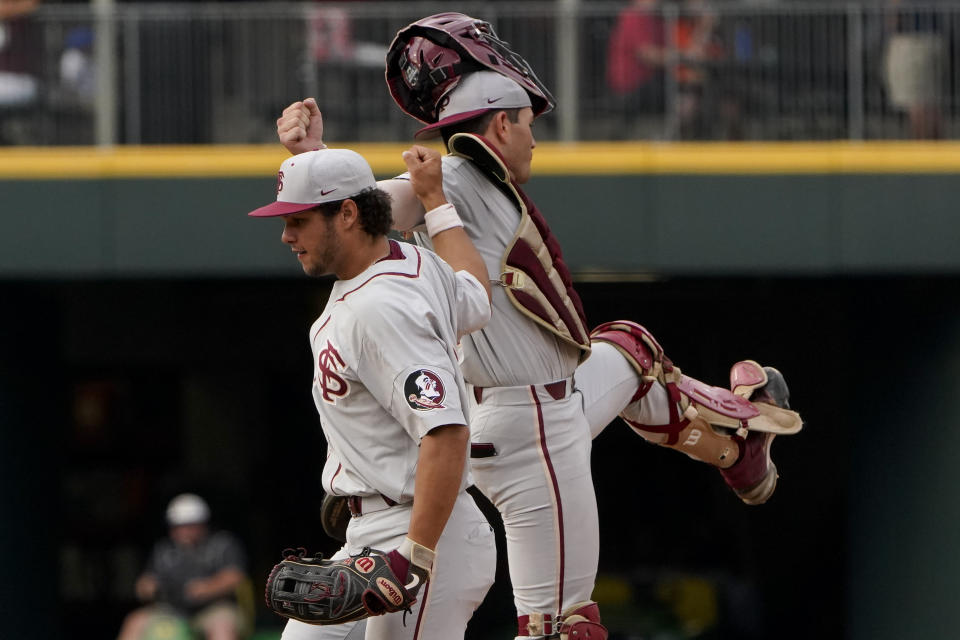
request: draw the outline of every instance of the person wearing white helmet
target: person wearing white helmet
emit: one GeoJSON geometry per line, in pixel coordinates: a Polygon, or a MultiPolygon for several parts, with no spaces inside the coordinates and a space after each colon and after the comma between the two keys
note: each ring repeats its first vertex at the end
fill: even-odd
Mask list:
{"type": "Polygon", "coordinates": [[[137,599],[149,604],[130,612],[125,619],[118,640],[136,640],[143,637],[158,619],[182,619],[196,633],[207,640],[235,640],[247,634],[245,619],[236,601],[237,588],[248,579],[245,551],[236,535],[225,531],[210,531],[211,512],[207,502],[196,494],[184,493],[172,498],[166,510],[167,536],[154,545],[145,569],[134,584],[137,599]]]}

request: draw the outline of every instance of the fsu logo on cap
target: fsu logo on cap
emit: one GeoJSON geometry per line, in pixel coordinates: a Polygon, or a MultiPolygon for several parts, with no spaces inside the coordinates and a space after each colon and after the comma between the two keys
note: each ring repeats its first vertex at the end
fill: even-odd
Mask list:
{"type": "Polygon", "coordinates": [[[404,393],[411,408],[422,411],[440,408],[444,408],[442,402],[445,396],[445,389],[439,376],[433,372],[425,369],[412,372],[407,378],[404,385],[404,393]]]}

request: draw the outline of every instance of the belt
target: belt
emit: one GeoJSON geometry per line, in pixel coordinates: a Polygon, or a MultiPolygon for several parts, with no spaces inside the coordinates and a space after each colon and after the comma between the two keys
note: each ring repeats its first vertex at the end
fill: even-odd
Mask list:
{"type": "MultiPolygon", "coordinates": [[[[574,390],[574,378],[570,378],[549,383],[532,385],[490,387],[472,386],[474,398],[479,405],[485,402],[496,405],[525,404],[531,404],[531,394],[539,400],[545,402],[562,400],[570,396],[574,390]]],[[[479,459],[499,456],[498,451],[494,443],[485,442],[473,442],[470,448],[470,458],[479,459]]]]}
{"type": "Polygon", "coordinates": [[[381,494],[376,494],[367,496],[348,496],[347,501],[348,509],[353,517],[358,517],[362,515],[384,510],[397,505],[397,502],[381,494]]]}
{"type": "Polygon", "coordinates": [[[473,386],[473,394],[477,404],[482,404],[484,400],[493,401],[497,399],[507,402],[529,400],[531,391],[543,400],[561,400],[569,396],[574,391],[573,377],[549,383],[532,385],[488,387],[473,386]]]}

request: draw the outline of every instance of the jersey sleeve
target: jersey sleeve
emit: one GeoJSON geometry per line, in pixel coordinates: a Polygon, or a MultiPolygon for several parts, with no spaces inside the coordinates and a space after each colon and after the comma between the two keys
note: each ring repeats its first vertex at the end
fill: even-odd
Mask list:
{"type": "Polygon", "coordinates": [[[457,335],[463,336],[483,328],[491,318],[492,308],[489,297],[482,285],[475,276],[468,272],[461,270],[456,273],[456,293],[457,335]]]}
{"type": "MultiPolygon", "coordinates": [[[[424,231],[424,216],[426,212],[422,204],[416,196],[409,178],[409,172],[404,172],[394,178],[377,182],[377,187],[391,196],[391,210],[393,219],[392,228],[400,232],[424,231]]],[[[443,187],[447,200],[457,206],[458,210],[465,208],[468,204],[457,196],[463,190],[459,187],[460,179],[451,163],[445,161],[442,165],[443,173],[443,187]]]]}
{"type": "Polygon", "coordinates": [[[405,232],[417,229],[423,225],[425,210],[414,191],[408,174],[404,173],[393,179],[378,181],[377,187],[391,196],[392,228],[398,231],[405,232]]]}
{"type": "Polygon", "coordinates": [[[355,309],[353,330],[363,335],[358,353],[357,378],[385,409],[416,442],[436,427],[452,424],[466,425],[460,390],[462,379],[458,377],[458,365],[452,348],[448,346],[439,327],[440,317],[415,299],[394,297],[395,304],[366,305],[363,309],[355,309]]]}

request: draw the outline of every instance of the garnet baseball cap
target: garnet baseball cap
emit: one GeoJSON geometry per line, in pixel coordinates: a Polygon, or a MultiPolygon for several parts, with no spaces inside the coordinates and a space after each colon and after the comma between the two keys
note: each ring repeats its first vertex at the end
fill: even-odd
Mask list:
{"type": "Polygon", "coordinates": [[[496,72],[487,70],[468,73],[449,91],[441,97],[437,122],[421,129],[415,134],[415,138],[428,138],[437,136],[441,128],[472,119],[490,110],[532,107],[531,99],[526,90],[513,80],[496,72]]]}
{"type": "Polygon", "coordinates": [[[297,154],[283,162],[277,176],[277,197],[275,202],[252,211],[247,215],[257,217],[281,216],[308,210],[320,204],[338,201],[358,195],[362,192],[376,188],[376,181],[371,168],[364,158],[356,152],[346,149],[324,149],[297,154]]]}

